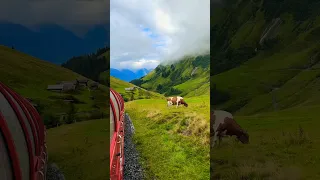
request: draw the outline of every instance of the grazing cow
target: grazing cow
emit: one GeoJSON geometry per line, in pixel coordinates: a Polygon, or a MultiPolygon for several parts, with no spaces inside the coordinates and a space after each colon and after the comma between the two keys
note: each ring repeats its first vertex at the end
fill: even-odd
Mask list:
{"type": "Polygon", "coordinates": [[[179,96],[174,96],[176,97],[171,97],[167,98],[167,106],[176,105],[176,109],[179,105],[183,104],[185,107],[188,107],[188,105],[184,100],[183,98],[179,96]]]}
{"type": "Polygon", "coordinates": [[[239,124],[237,124],[233,117],[231,113],[225,111],[219,110],[215,110],[211,113],[210,122],[210,132],[211,146],[214,147],[215,143],[219,137],[219,145],[223,136],[236,136],[238,140],[242,142],[244,144],[248,144],[249,142],[249,136],[246,131],[245,131],[241,128],[239,124]]]}

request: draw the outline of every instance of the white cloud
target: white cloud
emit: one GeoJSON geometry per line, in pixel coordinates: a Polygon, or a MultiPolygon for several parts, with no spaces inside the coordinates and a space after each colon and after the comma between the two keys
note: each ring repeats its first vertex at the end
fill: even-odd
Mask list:
{"type": "MultiPolygon", "coordinates": [[[[138,59],[140,60],[135,60],[123,61],[116,64],[116,68],[119,69],[130,69],[136,71],[134,70],[144,69],[142,68],[150,69],[154,69],[159,63],[159,61],[157,60],[152,60],[142,59],[138,59]]],[[[113,68],[115,68],[114,66],[113,68]]]]}
{"type": "Polygon", "coordinates": [[[153,67],[158,63],[166,61],[173,61],[181,59],[185,55],[203,54],[209,52],[210,48],[210,0],[200,0],[202,1],[189,0],[111,0],[110,5],[110,32],[111,54],[111,67],[116,68],[120,68],[124,67],[129,69],[133,69],[146,66],[153,67]]]}

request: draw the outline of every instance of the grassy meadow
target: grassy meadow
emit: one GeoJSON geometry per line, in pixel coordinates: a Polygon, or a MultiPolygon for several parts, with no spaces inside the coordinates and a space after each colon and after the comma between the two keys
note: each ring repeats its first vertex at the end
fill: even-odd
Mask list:
{"type": "MultiPolygon", "coordinates": [[[[108,102],[107,98],[110,89],[102,85],[96,90],[91,90],[84,88],[72,93],[59,93],[47,91],[47,86],[62,81],[72,81],[78,78],[84,78],[84,77],[70,70],[50,63],[1,45],[0,46],[0,81],[8,86],[23,96],[30,98],[38,105],[38,110],[47,126],[53,124],[46,117],[47,114],[55,115],[60,113],[68,113],[70,105],[62,100],[66,97],[71,97],[77,101],[74,105],[77,113],[99,109],[99,111],[104,112],[106,117],[109,117],[108,102]]],[[[94,114],[90,114],[85,117],[76,116],[76,123],[70,124],[65,124],[59,121],[59,125],[64,124],[64,125],[47,129],[47,140],[49,163],[56,163],[68,180],[77,179],[93,179],[106,179],[109,177],[108,170],[108,164],[109,152],[108,148],[109,140],[109,123],[107,119],[101,119],[94,114]],[[80,122],[82,118],[89,121],[80,122]],[[98,119],[100,120],[90,120],[92,119],[98,119]]],[[[58,115],[54,119],[60,119],[58,115]]]]}
{"type": "Polygon", "coordinates": [[[188,179],[192,180],[201,179],[209,179],[210,171],[209,126],[210,96],[200,96],[196,97],[184,98],[189,106],[187,107],[182,106],[177,108],[173,106],[168,108],[165,99],[145,99],[132,101],[125,103],[126,113],[128,113],[133,122],[135,129],[134,141],[140,154],[141,160],[147,179],[188,179]]]}
{"type": "Polygon", "coordinates": [[[211,162],[213,166],[212,179],[231,180],[265,180],[315,180],[320,179],[320,160],[319,156],[320,148],[320,132],[318,128],[319,124],[320,96],[320,54],[319,43],[320,17],[318,13],[309,13],[319,11],[318,1],[303,3],[294,0],[283,1],[280,8],[278,1],[255,1],[244,0],[235,5],[222,8],[216,6],[215,14],[211,19],[212,34],[213,54],[215,66],[211,75],[211,83],[216,85],[215,94],[210,95],[213,103],[212,108],[225,110],[233,113],[236,121],[250,134],[250,144],[246,145],[239,143],[232,138],[224,138],[220,147],[216,146],[211,151],[211,162]],[[263,33],[274,23],[276,18],[281,21],[266,37],[265,41],[261,42],[263,33]],[[231,42],[224,47],[224,42],[231,42]]]}
{"type": "Polygon", "coordinates": [[[49,158],[49,162],[53,162],[57,164],[67,180],[95,180],[108,179],[109,175],[108,167],[109,155],[108,145],[109,141],[108,137],[110,133],[109,126],[110,124],[107,119],[100,119],[96,120],[93,120],[67,125],[47,130],[47,143],[49,158]]]}
{"type": "Polygon", "coordinates": [[[259,180],[261,179],[280,180],[315,180],[320,178],[320,158],[319,154],[320,150],[320,134],[318,128],[320,124],[318,116],[319,106],[312,106],[308,107],[297,107],[276,112],[263,113],[250,116],[234,116],[238,123],[247,130],[250,136],[250,144],[244,145],[235,141],[234,138],[224,138],[220,147],[216,146],[212,151],[211,155],[214,171],[211,178],[216,179],[232,180],[237,179],[259,180]]]}
{"type": "Polygon", "coordinates": [[[108,89],[103,85],[97,90],[89,91],[86,87],[76,92],[70,93],[60,93],[48,91],[46,86],[62,81],[73,81],[79,78],[84,78],[84,77],[72,71],[62,67],[36,58],[4,46],[0,46],[0,59],[1,63],[0,68],[0,81],[8,86],[23,96],[30,98],[39,106],[39,110],[41,114],[53,114],[66,113],[69,108],[68,103],[62,101],[64,98],[71,97],[76,100],[75,107],[79,112],[86,111],[95,110],[94,106],[96,105],[103,108],[106,108],[106,103],[101,104],[101,99],[97,98],[93,100],[89,97],[101,97],[107,98],[106,93],[108,93],[108,89]]]}
{"type": "MultiPolygon", "coordinates": [[[[110,76],[110,86],[116,91],[121,94],[125,101],[130,101],[131,99],[131,95],[127,93],[126,94],[125,88],[136,87],[137,87],[136,85],[123,81],[112,76],[110,76]]],[[[164,98],[164,96],[158,93],[150,91],[148,91],[144,89],[139,87],[138,89],[134,90],[134,93],[133,98],[136,99],[155,99],[164,98]]]]}

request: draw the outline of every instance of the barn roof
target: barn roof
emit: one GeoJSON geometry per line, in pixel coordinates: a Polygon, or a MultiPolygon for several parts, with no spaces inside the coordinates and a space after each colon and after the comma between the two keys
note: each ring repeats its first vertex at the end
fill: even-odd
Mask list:
{"type": "Polygon", "coordinates": [[[127,90],[132,90],[138,87],[130,87],[128,88],[124,88],[127,90]]]}
{"type": "Polygon", "coordinates": [[[64,89],[75,89],[75,85],[70,83],[64,83],[66,84],[62,84],[64,89]]]}
{"type": "Polygon", "coordinates": [[[78,82],[76,81],[59,81],[61,82],[57,82],[57,84],[76,84],[78,82]]]}

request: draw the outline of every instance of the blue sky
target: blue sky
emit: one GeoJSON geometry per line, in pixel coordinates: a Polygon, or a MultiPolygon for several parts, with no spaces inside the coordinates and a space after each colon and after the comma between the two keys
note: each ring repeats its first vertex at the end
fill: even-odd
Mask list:
{"type": "Polygon", "coordinates": [[[177,0],[173,1],[169,0],[111,0],[110,5],[110,20],[111,68],[120,69],[126,69],[135,70],[143,68],[149,69],[154,68],[161,63],[165,61],[175,61],[180,59],[186,55],[190,55],[206,53],[210,50],[210,0],[197,1],[191,0],[177,0]]]}

